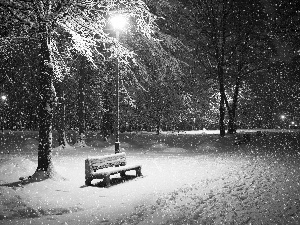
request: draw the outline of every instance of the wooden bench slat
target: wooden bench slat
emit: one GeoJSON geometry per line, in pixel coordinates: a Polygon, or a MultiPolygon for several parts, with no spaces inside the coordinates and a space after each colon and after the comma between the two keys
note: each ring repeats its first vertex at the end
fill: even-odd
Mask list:
{"type": "Polygon", "coordinates": [[[124,153],[118,153],[114,155],[107,155],[96,158],[97,157],[92,157],[85,160],[89,163],[89,164],[92,170],[97,170],[103,168],[111,167],[113,166],[126,165],[126,154],[124,153]]]}
{"type": "Polygon", "coordinates": [[[126,165],[128,166],[113,167],[105,168],[98,170],[97,171],[92,173],[92,175],[102,174],[105,175],[121,172],[119,171],[126,171],[135,169],[140,167],[140,168],[143,166],[139,165],[126,165]]]}

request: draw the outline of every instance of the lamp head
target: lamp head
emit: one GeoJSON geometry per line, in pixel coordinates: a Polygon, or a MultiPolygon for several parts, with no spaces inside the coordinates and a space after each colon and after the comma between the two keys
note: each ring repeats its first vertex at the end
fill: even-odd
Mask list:
{"type": "Polygon", "coordinates": [[[1,100],[4,101],[8,98],[7,97],[6,95],[1,95],[1,100]]]}
{"type": "Polygon", "coordinates": [[[119,31],[123,30],[126,27],[127,23],[127,17],[125,15],[121,14],[114,14],[110,19],[110,21],[109,21],[112,26],[114,30],[119,31]]]}

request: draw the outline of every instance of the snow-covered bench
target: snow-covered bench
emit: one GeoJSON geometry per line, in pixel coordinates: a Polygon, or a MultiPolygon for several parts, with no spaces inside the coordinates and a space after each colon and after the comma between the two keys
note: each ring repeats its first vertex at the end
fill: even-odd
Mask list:
{"type": "Polygon", "coordinates": [[[85,182],[86,186],[91,185],[91,181],[94,179],[103,179],[107,187],[111,186],[110,185],[110,175],[111,175],[119,173],[121,177],[125,177],[125,172],[131,170],[135,170],[136,172],[136,176],[142,176],[141,169],[142,165],[126,165],[126,156],[125,152],[121,153],[120,153],[98,157],[91,157],[86,159],[85,162],[85,182]]]}

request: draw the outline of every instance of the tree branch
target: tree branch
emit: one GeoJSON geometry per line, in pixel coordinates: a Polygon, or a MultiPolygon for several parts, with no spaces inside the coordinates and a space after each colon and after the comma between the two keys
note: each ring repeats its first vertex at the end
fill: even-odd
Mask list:
{"type": "Polygon", "coordinates": [[[30,10],[33,8],[27,7],[23,7],[14,3],[15,2],[8,2],[10,3],[4,2],[0,2],[0,8],[2,5],[2,7],[7,9],[11,8],[19,10],[30,10]]]}
{"type": "Polygon", "coordinates": [[[31,26],[34,24],[29,20],[25,20],[27,19],[22,18],[18,15],[10,8],[8,7],[7,9],[12,16],[21,22],[29,26],[31,26]]]}

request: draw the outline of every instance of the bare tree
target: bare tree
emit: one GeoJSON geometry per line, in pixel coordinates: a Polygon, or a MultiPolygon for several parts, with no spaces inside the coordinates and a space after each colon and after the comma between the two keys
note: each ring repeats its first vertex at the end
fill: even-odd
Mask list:
{"type": "Polygon", "coordinates": [[[271,39],[268,35],[268,29],[266,15],[261,1],[240,0],[209,0],[197,1],[189,0],[187,1],[180,1],[179,7],[182,11],[181,15],[178,19],[179,29],[184,36],[188,38],[188,43],[193,50],[195,58],[195,63],[198,64],[199,70],[201,74],[209,77],[217,82],[220,96],[219,111],[219,121],[220,135],[224,137],[226,129],[225,123],[226,107],[229,114],[230,120],[229,124],[231,133],[235,131],[235,117],[238,101],[239,91],[243,81],[248,75],[267,67],[266,66],[267,57],[271,54],[271,39]],[[234,85],[232,96],[229,96],[230,91],[234,85]]]}

